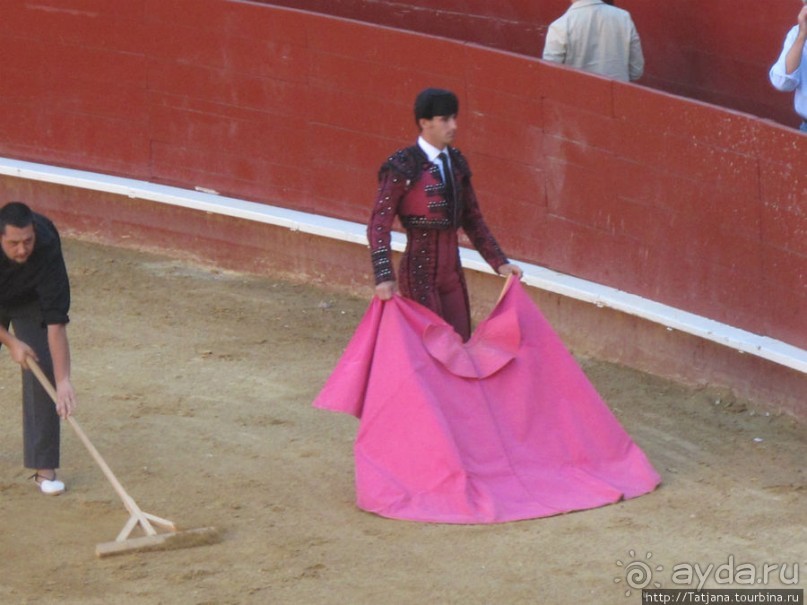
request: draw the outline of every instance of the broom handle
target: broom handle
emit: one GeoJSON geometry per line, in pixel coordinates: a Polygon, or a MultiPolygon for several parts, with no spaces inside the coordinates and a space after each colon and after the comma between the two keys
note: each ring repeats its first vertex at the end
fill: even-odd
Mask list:
{"type": "MultiPolygon", "coordinates": [[[[148,529],[154,531],[150,524],[135,502],[127,493],[110,468],[76,421],[72,416],[68,416],[67,420],[71,425],[80,439],[97,463],[120,497],[128,511],[137,518],[144,530],[149,534],[148,529]]],[[[30,356],[27,360],[28,366],[55,403],[57,399],[57,392],[38,364],[30,356]]]]}

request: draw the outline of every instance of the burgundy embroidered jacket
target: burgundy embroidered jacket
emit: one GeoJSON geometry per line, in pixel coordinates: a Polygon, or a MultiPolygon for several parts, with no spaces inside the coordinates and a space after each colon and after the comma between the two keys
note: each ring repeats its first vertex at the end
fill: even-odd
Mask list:
{"type": "Polygon", "coordinates": [[[471,181],[471,173],[466,160],[459,150],[448,147],[454,179],[456,203],[447,198],[439,167],[429,161],[418,144],[396,151],[382,166],[379,172],[379,187],[368,228],[368,235],[376,284],[396,279],[391,259],[390,237],[395,217],[399,217],[401,224],[408,232],[414,229],[435,229],[442,230],[462,228],[484,259],[496,270],[508,261],[486,224],[483,218],[471,181]]]}

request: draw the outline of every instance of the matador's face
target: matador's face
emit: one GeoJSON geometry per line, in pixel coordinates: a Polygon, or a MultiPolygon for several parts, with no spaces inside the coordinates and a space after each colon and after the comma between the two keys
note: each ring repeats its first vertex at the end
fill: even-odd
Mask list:
{"type": "Polygon", "coordinates": [[[449,116],[435,116],[431,119],[420,119],[419,124],[421,128],[421,134],[425,140],[438,149],[443,149],[454,141],[457,129],[457,115],[453,114],[449,116]]]}

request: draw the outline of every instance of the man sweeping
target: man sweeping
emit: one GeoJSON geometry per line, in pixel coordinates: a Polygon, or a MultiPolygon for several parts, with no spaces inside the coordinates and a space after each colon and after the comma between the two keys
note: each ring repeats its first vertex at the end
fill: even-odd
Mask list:
{"type": "Polygon", "coordinates": [[[2,249],[0,256],[0,345],[7,346],[12,359],[22,367],[23,386],[22,390],[24,465],[35,471],[32,477],[43,494],[60,495],[66,487],[56,476],[60,454],[60,418],[67,418],[75,411],[76,398],[71,379],[70,353],[66,327],[69,320],[70,288],[58,231],[49,219],[32,211],[28,206],[20,202],[11,202],[0,208],[0,242],[2,249]],[[36,360],[56,386],[57,406],[28,369],[28,358],[36,360]]]}

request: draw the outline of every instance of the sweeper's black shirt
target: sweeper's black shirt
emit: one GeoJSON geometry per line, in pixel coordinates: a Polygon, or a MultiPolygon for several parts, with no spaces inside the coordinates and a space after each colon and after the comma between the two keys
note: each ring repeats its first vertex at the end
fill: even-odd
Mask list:
{"type": "Polygon", "coordinates": [[[65,324],[69,322],[70,292],[69,281],[62,253],[59,234],[52,222],[44,216],[34,213],[35,244],[33,252],[23,264],[16,263],[0,251],[0,307],[12,307],[39,301],[45,324],[65,324]]]}

